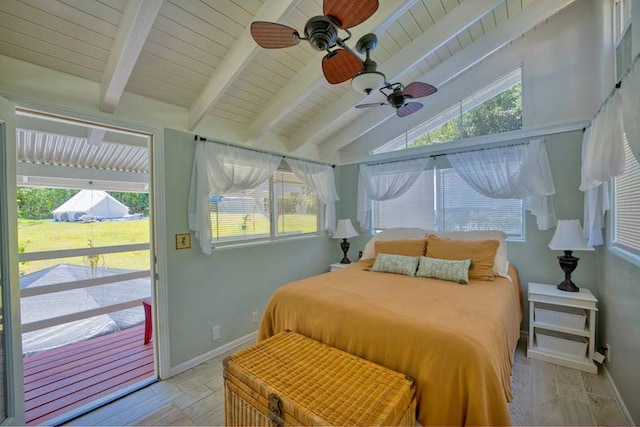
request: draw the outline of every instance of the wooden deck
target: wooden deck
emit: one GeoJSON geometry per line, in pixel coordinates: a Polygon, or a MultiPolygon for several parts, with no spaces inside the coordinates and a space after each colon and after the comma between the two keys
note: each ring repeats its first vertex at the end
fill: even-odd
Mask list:
{"type": "Polygon", "coordinates": [[[47,424],[48,420],[52,420],[61,416],[65,413],[86,405],[95,400],[114,393],[138,382],[154,378],[153,342],[143,345],[144,333],[143,325],[73,344],[24,358],[25,412],[27,425],[47,424]]]}

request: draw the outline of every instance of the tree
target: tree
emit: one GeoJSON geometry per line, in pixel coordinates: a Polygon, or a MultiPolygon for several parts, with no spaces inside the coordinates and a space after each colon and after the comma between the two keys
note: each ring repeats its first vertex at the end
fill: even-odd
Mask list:
{"type": "Polygon", "coordinates": [[[53,218],[52,211],[61,205],[78,192],[78,190],[26,187],[18,187],[17,193],[18,217],[22,219],[44,219],[53,218]]]}
{"type": "Polygon", "coordinates": [[[145,216],[148,216],[149,212],[149,197],[148,193],[135,193],[113,192],[109,192],[110,195],[125,205],[129,207],[131,213],[141,213],[145,216]]]}
{"type": "Polygon", "coordinates": [[[522,128],[522,87],[519,83],[462,114],[462,124],[459,116],[454,118],[418,137],[408,143],[407,148],[417,147],[466,138],[493,134],[515,130],[522,128]]]}

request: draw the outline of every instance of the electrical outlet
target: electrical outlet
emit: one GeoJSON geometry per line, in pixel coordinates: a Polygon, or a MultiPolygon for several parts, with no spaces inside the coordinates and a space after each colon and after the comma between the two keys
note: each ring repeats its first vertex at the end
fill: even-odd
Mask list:
{"type": "Polygon", "coordinates": [[[220,325],[215,325],[217,326],[212,327],[212,340],[215,341],[219,339],[220,339],[221,336],[220,325]]]}
{"type": "Polygon", "coordinates": [[[251,320],[252,318],[252,323],[257,323],[258,321],[258,313],[259,312],[255,311],[253,313],[252,311],[251,320]]]}
{"type": "Polygon", "coordinates": [[[611,361],[611,349],[610,344],[606,343],[605,345],[606,351],[606,357],[610,363],[611,361]]]}

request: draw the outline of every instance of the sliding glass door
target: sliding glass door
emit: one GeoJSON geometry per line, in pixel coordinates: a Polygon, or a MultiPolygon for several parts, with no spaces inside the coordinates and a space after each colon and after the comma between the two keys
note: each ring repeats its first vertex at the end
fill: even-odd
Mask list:
{"type": "Polygon", "coordinates": [[[24,425],[24,413],[22,375],[22,364],[20,338],[19,296],[17,251],[15,249],[17,245],[15,175],[15,138],[14,105],[0,97],[0,284],[0,423],[15,425],[24,425]]]}

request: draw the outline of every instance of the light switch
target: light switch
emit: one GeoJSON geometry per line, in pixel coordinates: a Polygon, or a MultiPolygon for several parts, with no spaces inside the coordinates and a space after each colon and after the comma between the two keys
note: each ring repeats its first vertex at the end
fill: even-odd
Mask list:
{"type": "Polygon", "coordinates": [[[176,245],[176,249],[178,250],[183,249],[187,249],[191,248],[191,244],[190,233],[180,233],[175,235],[176,245]]]}

